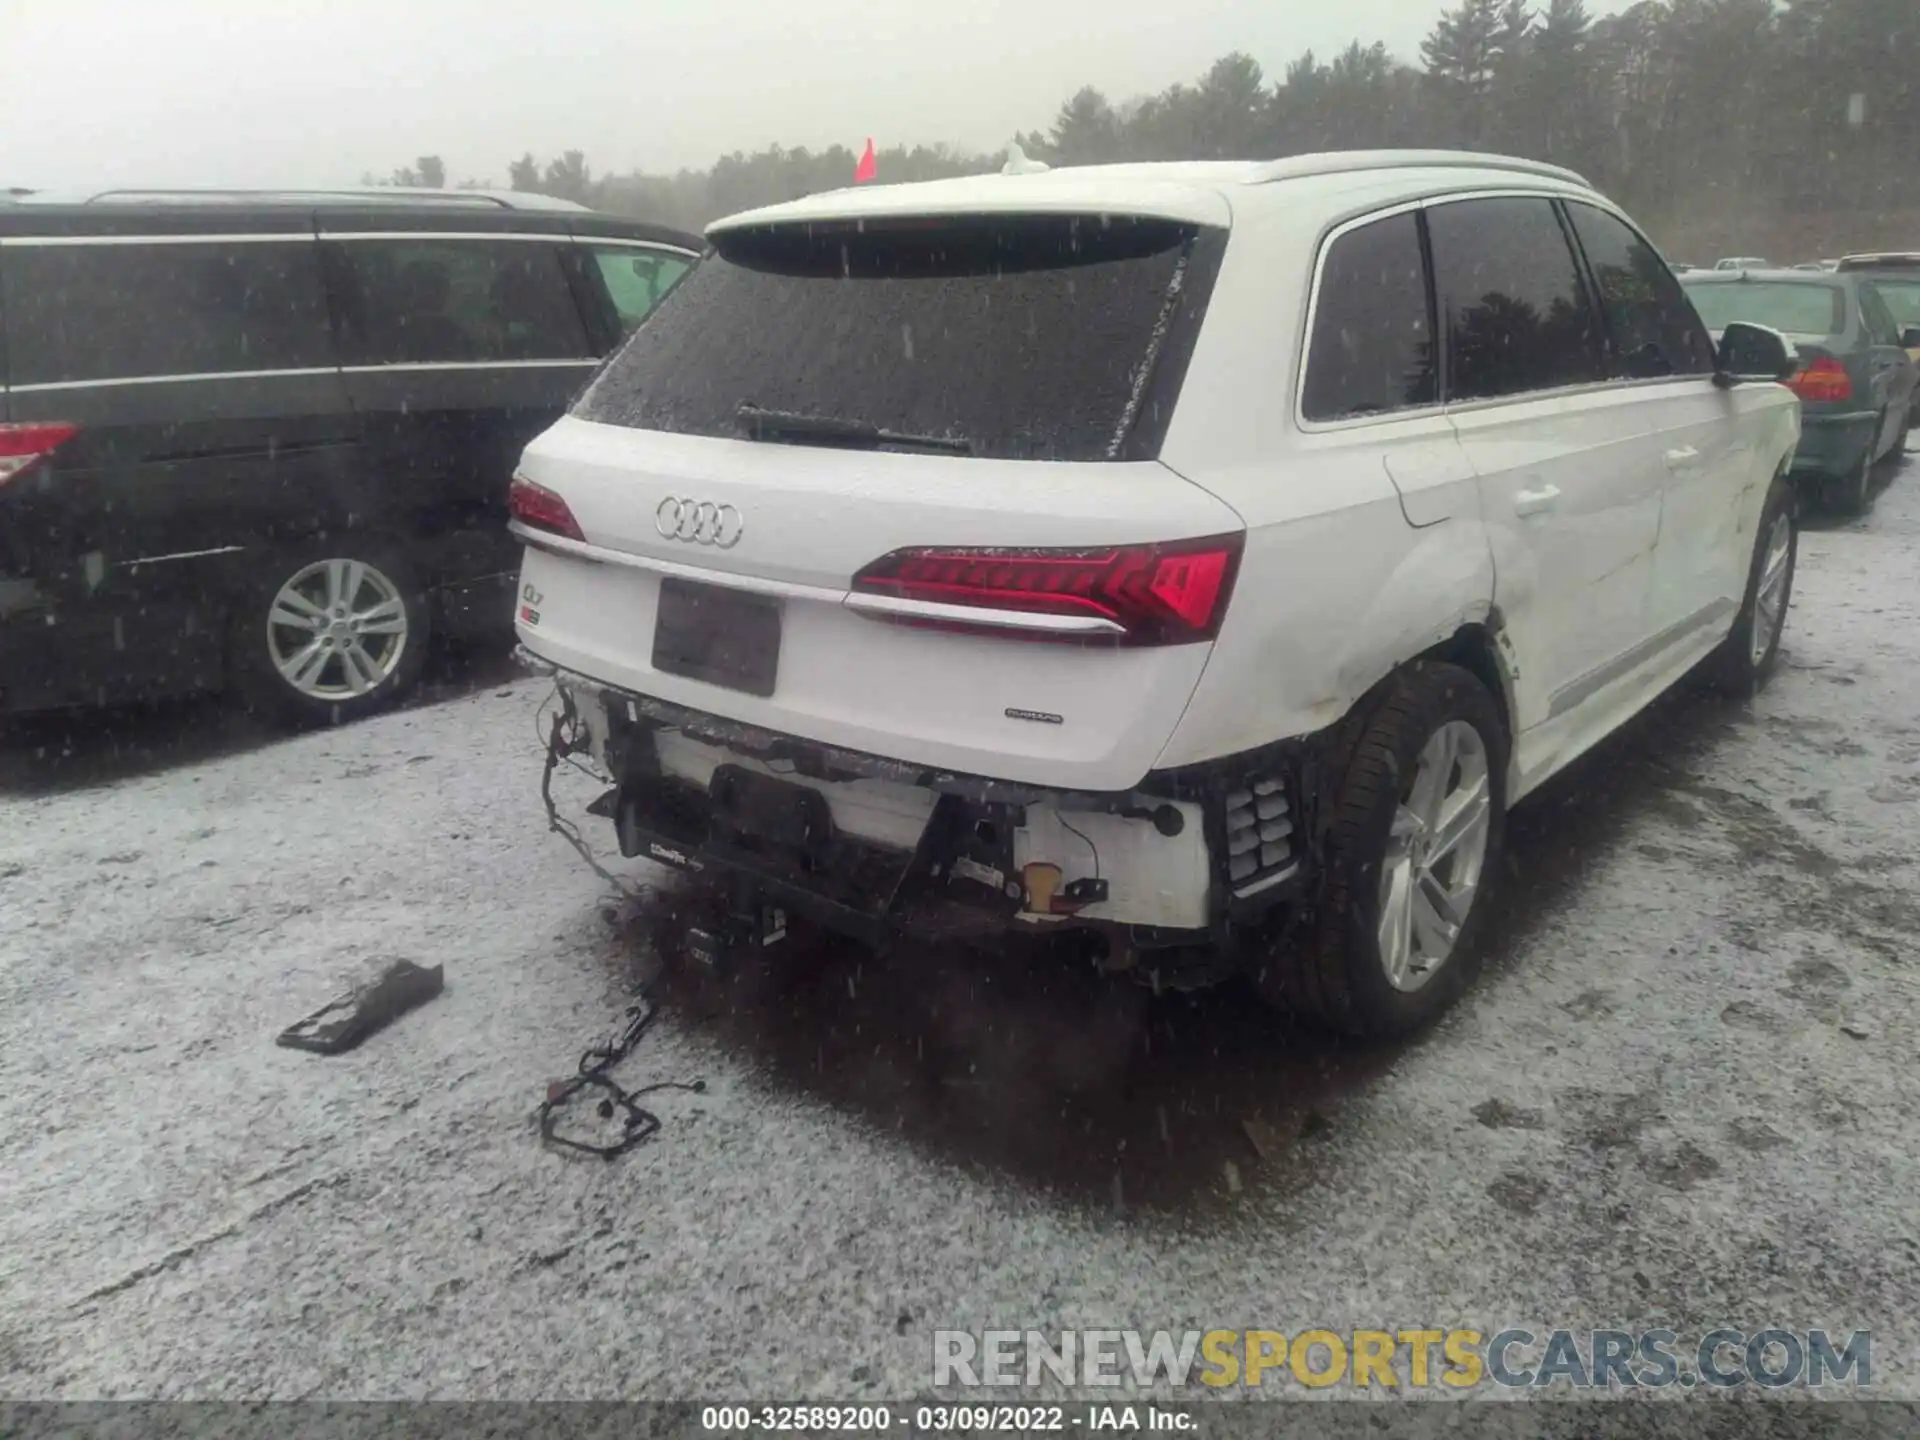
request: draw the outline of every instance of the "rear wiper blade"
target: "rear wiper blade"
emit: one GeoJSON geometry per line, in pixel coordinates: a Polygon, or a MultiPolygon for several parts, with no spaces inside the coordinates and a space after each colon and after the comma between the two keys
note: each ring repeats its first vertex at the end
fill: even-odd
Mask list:
{"type": "Polygon", "coordinates": [[[959,454],[972,454],[972,443],[964,437],[927,435],[898,432],[851,419],[761,408],[745,402],[736,409],[736,419],[748,438],[862,448],[898,447],[959,454]]]}

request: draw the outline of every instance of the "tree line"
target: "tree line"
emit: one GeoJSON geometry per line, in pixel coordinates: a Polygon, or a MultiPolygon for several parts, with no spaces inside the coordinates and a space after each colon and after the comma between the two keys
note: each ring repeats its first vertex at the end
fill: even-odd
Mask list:
{"type": "MultiPolygon", "coordinates": [[[[1709,212],[1920,212],[1920,4],[1913,0],[1643,0],[1617,15],[1594,19],[1581,0],[1461,0],[1440,14],[1412,64],[1358,40],[1331,58],[1304,52],[1275,79],[1243,52],[1223,56],[1195,81],[1119,101],[1088,85],[1065,100],[1049,127],[1013,137],[1029,155],[1058,165],[1138,160],[1270,158],[1330,149],[1404,147],[1496,150],[1573,167],[1654,224],[1709,212]]],[[[594,175],[580,150],[540,162],[530,153],[510,163],[508,185],[692,230],[725,213],[850,184],[857,155],[845,145],[818,150],[775,145],[669,175],[594,175]]],[[[884,182],[932,179],[997,169],[1004,157],[926,145],[879,150],[877,175],[884,182]]],[[[390,177],[395,184],[446,184],[445,165],[430,155],[390,177]]]]}

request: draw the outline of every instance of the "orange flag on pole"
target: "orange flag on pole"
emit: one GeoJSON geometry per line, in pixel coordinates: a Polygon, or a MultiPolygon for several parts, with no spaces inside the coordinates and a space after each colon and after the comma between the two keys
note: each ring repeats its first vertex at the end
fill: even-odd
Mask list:
{"type": "Polygon", "coordinates": [[[875,181],[877,174],[877,166],[873,140],[869,137],[863,154],[856,165],[854,180],[855,184],[875,181]]]}

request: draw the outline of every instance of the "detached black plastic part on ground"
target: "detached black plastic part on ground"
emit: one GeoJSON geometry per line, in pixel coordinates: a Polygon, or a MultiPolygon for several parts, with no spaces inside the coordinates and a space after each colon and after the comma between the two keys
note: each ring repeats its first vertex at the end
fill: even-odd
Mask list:
{"type": "Polygon", "coordinates": [[[402,1015],[436,997],[444,987],[443,966],[422,967],[404,959],[385,965],[376,975],[352,987],[331,1002],[279,1033],[276,1044],[326,1055],[345,1053],[402,1015]]]}

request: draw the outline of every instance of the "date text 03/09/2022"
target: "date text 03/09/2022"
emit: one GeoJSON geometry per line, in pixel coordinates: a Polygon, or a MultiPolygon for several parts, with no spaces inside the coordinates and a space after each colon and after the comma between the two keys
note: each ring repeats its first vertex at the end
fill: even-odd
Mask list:
{"type": "Polygon", "coordinates": [[[883,1434],[900,1428],[918,1434],[947,1432],[1024,1434],[1075,1431],[1129,1433],[1146,1432],[1191,1432],[1197,1428],[1196,1417],[1190,1410],[1137,1404],[1025,1405],[941,1404],[893,1407],[884,1405],[722,1405],[702,1408],[701,1429],[711,1433],[765,1433],[769,1432],[883,1434]]]}

